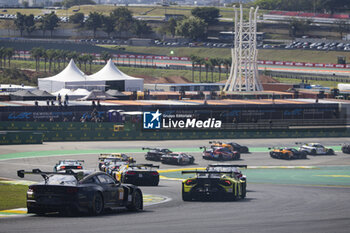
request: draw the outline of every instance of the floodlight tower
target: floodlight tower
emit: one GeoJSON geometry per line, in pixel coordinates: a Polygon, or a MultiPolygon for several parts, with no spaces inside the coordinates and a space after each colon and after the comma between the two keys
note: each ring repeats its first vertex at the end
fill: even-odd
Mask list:
{"type": "Polygon", "coordinates": [[[234,5],[235,19],[234,48],[231,49],[232,57],[232,61],[230,75],[224,87],[224,91],[261,91],[263,90],[262,86],[258,77],[257,58],[257,46],[256,42],[257,26],[256,28],[257,20],[257,16],[258,6],[254,12],[254,7],[250,8],[249,17],[249,22],[243,21],[243,12],[242,5],[240,5],[240,13],[238,13],[237,9],[234,5]]]}

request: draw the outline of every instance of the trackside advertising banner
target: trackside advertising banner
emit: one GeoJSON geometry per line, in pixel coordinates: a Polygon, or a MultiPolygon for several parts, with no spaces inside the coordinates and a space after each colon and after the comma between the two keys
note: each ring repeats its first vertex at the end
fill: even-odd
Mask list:
{"type": "Polygon", "coordinates": [[[202,115],[202,117],[200,113],[194,113],[191,111],[186,112],[181,110],[169,113],[161,113],[158,109],[155,111],[143,112],[143,130],[160,130],[183,129],[220,129],[222,125],[222,121],[214,118],[202,115]]]}

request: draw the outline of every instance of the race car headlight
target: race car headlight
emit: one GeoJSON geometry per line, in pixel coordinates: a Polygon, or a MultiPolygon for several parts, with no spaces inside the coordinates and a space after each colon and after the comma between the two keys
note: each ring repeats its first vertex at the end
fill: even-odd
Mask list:
{"type": "Polygon", "coordinates": [[[30,199],[34,198],[34,189],[28,189],[27,192],[27,198],[30,199]]]}
{"type": "Polygon", "coordinates": [[[221,180],[220,183],[225,186],[231,186],[232,184],[233,183],[229,180],[221,180]]]}
{"type": "Polygon", "coordinates": [[[192,185],[196,184],[196,180],[194,179],[189,179],[184,183],[187,185],[192,185]]]}

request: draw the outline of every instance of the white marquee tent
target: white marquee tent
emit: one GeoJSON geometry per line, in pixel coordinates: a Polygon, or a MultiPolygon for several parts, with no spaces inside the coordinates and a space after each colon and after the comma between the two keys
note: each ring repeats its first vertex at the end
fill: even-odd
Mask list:
{"type": "Polygon", "coordinates": [[[103,86],[105,82],[96,80],[97,81],[88,81],[86,75],[77,67],[72,59],[69,63],[65,69],[58,74],[54,76],[46,78],[38,78],[38,85],[39,89],[47,91],[51,93],[56,92],[64,88],[71,89],[75,89],[81,87],[91,87],[92,89],[96,89],[96,87],[103,86]]]}
{"type": "Polygon", "coordinates": [[[127,75],[120,71],[113,63],[111,59],[108,62],[101,70],[94,74],[89,76],[86,75],[77,67],[72,59],[65,69],[58,74],[54,76],[46,78],[38,78],[38,85],[40,90],[44,90],[51,93],[60,91],[62,89],[76,89],[81,88],[86,89],[89,91],[96,89],[104,91],[107,89],[114,89],[120,91],[143,91],[143,78],[135,78],[127,75]]]}
{"type": "Polygon", "coordinates": [[[96,73],[89,76],[87,76],[87,80],[92,81],[101,81],[105,82],[105,85],[107,89],[113,89],[121,91],[143,91],[143,81],[145,81],[141,78],[135,78],[127,75],[120,71],[114,64],[111,59],[107,62],[107,63],[101,70],[96,73]]]}

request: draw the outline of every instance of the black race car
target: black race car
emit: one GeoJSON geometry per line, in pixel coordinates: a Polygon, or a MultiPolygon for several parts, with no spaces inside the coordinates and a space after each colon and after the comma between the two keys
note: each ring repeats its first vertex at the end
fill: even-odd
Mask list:
{"type": "Polygon", "coordinates": [[[175,152],[173,153],[167,154],[162,156],[161,158],[161,162],[165,164],[186,165],[193,164],[195,159],[192,155],[189,155],[185,153],[179,152],[175,152]]]}
{"type": "Polygon", "coordinates": [[[113,174],[116,178],[118,180],[122,182],[123,183],[127,183],[137,185],[143,185],[158,186],[159,182],[159,175],[158,171],[153,168],[159,168],[159,166],[156,166],[152,164],[127,164],[122,166],[121,166],[119,171],[117,171],[113,174]]]}
{"type": "Polygon", "coordinates": [[[234,152],[235,151],[239,152],[240,153],[249,153],[249,148],[247,146],[243,146],[237,143],[233,142],[228,143],[219,141],[209,141],[209,144],[211,144],[211,147],[225,147],[229,149],[234,152]]]}
{"type": "Polygon", "coordinates": [[[172,151],[168,149],[160,148],[142,148],[142,150],[149,150],[145,156],[146,161],[147,160],[156,161],[160,161],[162,156],[167,154],[172,153],[172,151]]]}
{"type": "Polygon", "coordinates": [[[343,145],[342,145],[341,149],[343,153],[345,153],[350,154],[350,144],[345,144],[343,145]]]}
{"type": "Polygon", "coordinates": [[[232,146],[235,151],[239,151],[241,153],[249,153],[249,148],[247,146],[243,146],[237,143],[231,142],[227,144],[230,144],[232,146]]]}
{"type": "Polygon", "coordinates": [[[64,173],[50,172],[43,172],[37,168],[31,171],[18,170],[17,175],[22,178],[27,174],[33,174],[40,175],[44,178],[44,182],[36,184],[30,185],[27,194],[27,205],[28,213],[33,213],[41,215],[52,212],[59,212],[67,214],[82,212],[87,212],[93,215],[99,215],[107,208],[114,208],[125,207],[130,210],[143,210],[143,198],[141,190],[137,187],[132,185],[125,185],[118,182],[107,173],[84,170],[68,170],[64,173]]]}

